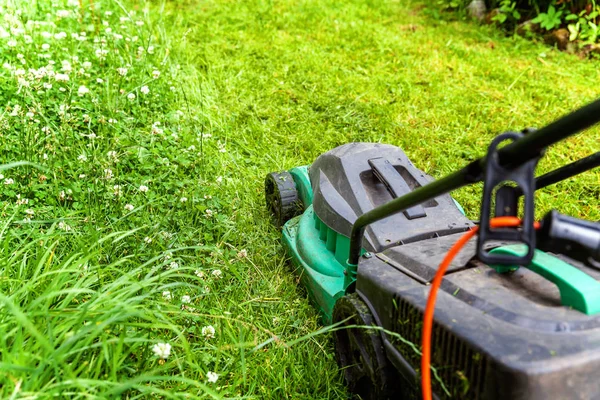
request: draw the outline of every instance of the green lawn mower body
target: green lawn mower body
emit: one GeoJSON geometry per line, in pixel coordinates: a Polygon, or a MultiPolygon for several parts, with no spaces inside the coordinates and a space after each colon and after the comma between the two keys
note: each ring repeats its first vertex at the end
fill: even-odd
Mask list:
{"type": "MultiPolygon", "coordinates": [[[[309,167],[300,167],[266,176],[266,202],[282,230],[283,243],[309,294],[326,324],[339,324],[347,329],[335,330],[336,355],[351,391],[363,399],[407,399],[420,397],[419,380],[420,343],[423,313],[431,282],[443,257],[462,234],[475,225],[450,195],[444,194],[370,224],[365,230],[358,266],[348,263],[351,232],[356,220],[365,213],[432,182],[433,178],[416,168],[401,149],[391,145],[351,142],[323,154],[309,167]]],[[[433,392],[438,398],[469,399],[600,399],[600,272],[568,257],[536,250],[530,266],[490,266],[477,260],[475,243],[469,243],[454,260],[445,276],[437,301],[432,342],[433,392]]],[[[500,240],[484,244],[492,254],[517,254],[523,250],[500,240]]]]}

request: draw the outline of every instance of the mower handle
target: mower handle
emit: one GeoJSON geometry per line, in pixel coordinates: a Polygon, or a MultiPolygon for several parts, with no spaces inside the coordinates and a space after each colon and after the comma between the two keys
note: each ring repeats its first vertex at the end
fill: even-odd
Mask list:
{"type": "MultiPolygon", "coordinates": [[[[482,181],[485,174],[486,158],[482,157],[470,163],[461,169],[371,210],[358,218],[353,225],[350,238],[350,246],[348,262],[348,269],[357,268],[365,227],[372,223],[438,196],[464,186],[482,181]]],[[[536,131],[530,133],[497,151],[498,159],[501,166],[508,169],[515,168],[539,156],[549,146],[592,126],[600,121],[600,99],[599,99],[563,117],[536,131]]],[[[354,275],[356,271],[348,271],[348,275],[354,275]]]]}

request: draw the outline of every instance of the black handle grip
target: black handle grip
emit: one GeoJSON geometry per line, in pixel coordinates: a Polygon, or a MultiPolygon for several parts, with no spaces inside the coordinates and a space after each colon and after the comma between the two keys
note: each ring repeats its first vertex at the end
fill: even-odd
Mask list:
{"type": "Polygon", "coordinates": [[[538,248],[556,253],[564,254],[576,260],[587,263],[591,259],[596,261],[600,261],[600,223],[596,222],[588,221],[561,214],[552,209],[543,219],[538,235],[538,248]]]}
{"type": "Polygon", "coordinates": [[[515,168],[507,169],[500,165],[498,145],[507,139],[515,142],[523,138],[523,134],[515,132],[507,132],[496,137],[489,146],[486,161],[483,194],[480,215],[480,223],[477,248],[477,255],[479,260],[487,264],[510,265],[527,265],[531,263],[534,255],[536,234],[534,230],[534,171],[540,155],[515,168]],[[517,184],[523,196],[523,220],[522,227],[506,228],[491,228],[491,218],[501,216],[517,216],[518,197],[516,189],[505,184],[512,181],[517,184]],[[487,250],[485,244],[490,241],[508,241],[523,244],[527,247],[526,253],[519,256],[494,253],[487,250]],[[492,216],[492,198],[497,187],[495,194],[496,206],[492,216]]]}

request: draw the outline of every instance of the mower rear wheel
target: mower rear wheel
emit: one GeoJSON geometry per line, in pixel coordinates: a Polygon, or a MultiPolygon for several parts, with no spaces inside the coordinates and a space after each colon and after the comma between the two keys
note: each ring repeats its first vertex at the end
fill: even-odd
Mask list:
{"type": "MultiPolygon", "coordinates": [[[[338,363],[342,371],[349,390],[354,396],[363,400],[388,399],[395,399],[399,398],[397,387],[398,381],[398,375],[387,359],[380,335],[378,330],[362,328],[345,328],[334,331],[336,355],[338,363]]],[[[342,328],[354,325],[363,326],[376,326],[372,315],[367,306],[355,293],[340,298],[336,303],[333,313],[333,322],[337,323],[346,320],[341,327],[342,328]]]]}
{"type": "Polygon", "coordinates": [[[291,174],[285,171],[267,174],[265,181],[265,198],[267,207],[273,217],[275,223],[278,227],[282,227],[288,220],[302,213],[302,206],[295,183],[291,174]]]}

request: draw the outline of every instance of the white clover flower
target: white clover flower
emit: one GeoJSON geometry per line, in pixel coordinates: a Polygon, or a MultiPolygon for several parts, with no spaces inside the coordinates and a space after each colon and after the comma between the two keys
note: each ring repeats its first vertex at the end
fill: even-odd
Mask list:
{"type": "Polygon", "coordinates": [[[205,338],[210,339],[214,338],[215,336],[215,329],[213,326],[209,325],[210,326],[204,326],[201,331],[201,333],[205,338]]]}
{"type": "Polygon", "coordinates": [[[187,197],[181,197],[180,200],[181,203],[184,203],[188,201],[187,197]]]}
{"type": "Polygon", "coordinates": [[[181,301],[182,303],[187,304],[191,303],[191,297],[188,295],[184,295],[183,297],[182,295],[181,301]]]}
{"type": "Polygon", "coordinates": [[[154,46],[149,46],[147,49],[147,53],[150,54],[154,54],[154,46]]]}
{"type": "Polygon", "coordinates": [[[211,198],[212,200],[212,195],[204,195],[204,199],[210,200],[211,198]]]}
{"type": "Polygon", "coordinates": [[[67,37],[67,34],[64,32],[59,32],[54,35],[54,38],[57,40],[61,40],[67,37]]]}
{"type": "Polygon", "coordinates": [[[88,159],[86,155],[84,154],[80,154],[82,155],[79,155],[77,159],[81,162],[86,162],[88,159]]]}
{"type": "Polygon", "coordinates": [[[27,112],[25,116],[30,119],[33,119],[35,115],[33,112],[27,112]]]}
{"type": "Polygon", "coordinates": [[[156,356],[164,360],[165,360],[169,357],[171,350],[171,345],[168,343],[158,343],[153,346],[152,350],[156,356]]]}
{"type": "Polygon", "coordinates": [[[43,31],[39,34],[43,37],[41,38],[47,39],[52,37],[52,34],[51,33],[46,31],[43,31]]]}
{"type": "Polygon", "coordinates": [[[17,45],[17,41],[13,39],[12,39],[8,41],[7,44],[10,47],[16,47],[17,45]]]}
{"type": "Polygon", "coordinates": [[[78,94],[80,97],[85,95],[86,94],[90,93],[90,91],[86,86],[82,85],[78,87],[78,94]]]}
{"type": "Polygon", "coordinates": [[[67,74],[57,73],[54,77],[56,81],[61,82],[65,82],[69,81],[69,77],[67,74]]]}
{"type": "Polygon", "coordinates": [[[45,51],[49,50],[50,49],[50,45],[46,43],[45,43],[41,45],[41,49],[45,51]]]}
{"type": "Polygon", "coordinates": [[[82,63],[82,67],[85,69],[90,69],[92,67],[92,63],[88,61],[86,61],[82,63]]]}
{"type": "Polygon", "coordinates": [[[205,215],[208,219],[209,218],[213,216],[213,211],[209,209],[206,209],[205,211],[205,215]]]}
{"type": "Polygon", "coordinates": [[[211,371],[208,371],[206,377],[207,375],[207,382],[212,383],[216,383],[219,377],[220,376],[216,373],[211,371]]]}
{"type": "Polygon", "coordinates": [[[28,217],[32,217],[35,213],[34,210],[30,209],[26,209],[25,212],[25,213],[28,217]]]}
{"type": "Polygon", "coordinates": [[[105,179],[112,179],[114,176],[113,171],[110,169],[104,169],[105,179]]]}
{"type": "Polygon", "coordinates": [[[136,97],[137,96],[133,93],[129,93],[127,96],[127,97],[130,101],[134,101],[136,97]]]}
{"type": "Polygon", "coordinates": [[[21,110],[21,106],[19,104],[15,104],[12,110],[10,115],[13,116],[18,116],[18,115],[21,110]]]}
{"type": "Polygon", "coordinates": [[[138,26],[143,26],[144,24],[144,22],[140,20],[139,20],[134,23],[138,26]]]}
{"type": "Polygon", "coordinates": [[[45,152],[42,156],[43,159],[46,160],[48,159],[48,156],[45,152]]]}
{"type": "Polygon", "coordinates": [[[145,236],[144,241],[146,244],[150,244],[152,242],[152,238],[148,237],[146,237],[145,236]]]}
{"type": "Polygon", "coordinates": [[[201,270],[195,270],[195,274],[198,278],[203,279],[205,276],[204,272],[201,270]]]}
{"type": "Polygon", "coordinates": [[[23,69],[17,69],[14,71],[14,75],[18,77],[23,76],[25,75],[26,71],[23,69]]]}
{"type": "Polygon", "coordinates": [[[83,179],[87,176],[84,174],[80,174],[79,177],[81,179],[83,179]]]}
{"type": "Polygon", "coordinates": [[[96,49],[95,53],[97,57],[101,59],[105,58],[109,51],[106,49],[96,49]]]}
{"type": "Polygon", "coordinates": [[[63,60],[61,64],[61,70],[66,73],[68,73],[72,71],[72,67],[71,63],[67,60],[63,60]]]}
{"type": "Polygon", "coordinates": [[[179,264],[177,262],[173,261],[169,264],[169,269],[175,269],[179,268],[179,264]]]}
{"type": "Polygon", "coordinates": [[[218,176],[216,179],[216,183],[218,183],[218,184],[222,183],[223,178],[222,176],[218,176]]]}
{"type": "Polygon", "coordinates": [[[169,301],[172,300],[172,295],[170,291],[164,291],[163,290],[162,295],[164,299],[169,301]]]}
{"type": "Polygon", "coordinates": [[[158,70],[154,70],[152,73],[152,75],[154,79],[158,79],[160,75],[160,71],[158,70]]]}
{"type": "Polygon", "coordinates": [[[140,92],[145,95],[149,94],[150,90],[148,87],[149,86],[143,86],[140,88],[140,92]]]}
{"type": "Polygon", "coordinates": [[[60,221],[58,225],[58,228],[62,230],[67,232],[72,230],[72,228],[67,224],[62,221],[60,221]]]}
{"type": "Polygon", "coordinates": [[[59,18],[65,18],[69,16],[70,15],[70,11],[68,10],[59,10],[56,12],[56,16],[59,18]]]}
{"type": "Polygon", "coordinates": [[[134,207],[132,204],[126,204],[124,207],[125,210],[129,211],[133,211],[134,207]]]}
{"type": "Polygon", "coordinates": [[[144,185],[140,185],[139,190],[140,192],[144,193],[148,192],[149,189],[148,186],[144,185]]]}
{"type": "Polygon", "coordinates": [[[246,258],[248,255],[248,253],[246,249],[244,249],[240,250],[237,254],[237,257],[240,258],[246,258]]]}
{"type": "Polygon", "coordinates": [[[151,133],[154,134],[161,134],[163,133],[163,129],[159,128],[159,127],[161,123],[158,121],[153,123],[151,133]]]}
{"type": "Polygon", "coordinates": [[[130,21],[130,18],[126,17],[120,17],[119,20],[122,24],[123,23],[130,21]]]}
{"type": "Polygon", "coordinates": [[[9,185],[14,184],[14,180],[12,178],[8,178],[4,180],[4,185],[9,185]]]}
{"type": "Polygon", "coordinates": [[[114,160],[112,161],[117,161],[117,152],[115,151],[109,151],[107,154],[107,156],[108,158],[114,160]]]}
{"type": "Polygon", "coordinates": [[[18,194],[17,193],[16,198],[17,196],[16,205],[24,205],[28,204],[29,200],[26,198],[21,198],[20,194],[18,194]]]}
{"type": "Polygon", "coordinates": [[[118,197],[122,195],[122,189],[121,185],[114,185],[113,188],[113,192],[114,196],[118,197]]]}
{"type": "Polygon", "coordinates": [[[96,82],[102,84],[100,83],[104,83],[104,80],[102,78],[98,78],[97,77],[96,82]]]}
{"type": "Polygon", "coordinates": [[[59,193],[59,199],[60,201],[64,201],[66,198],[66,194],[64,190],[59,193]]]}
{"type": "Polygon", "coordinates": [[[48,83],[44,83],[43,85],[44,89],[47,89],[48,90],[52,88],[53,87],[52,84],[48,83]]]}
{"type": "Polygon", "coordinates": [[[117,70],[118,74],[122,76],[126,76],[128,71],[127,68],[120,67],[122,68],[117,68],[117,70]]]}

